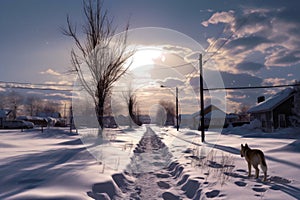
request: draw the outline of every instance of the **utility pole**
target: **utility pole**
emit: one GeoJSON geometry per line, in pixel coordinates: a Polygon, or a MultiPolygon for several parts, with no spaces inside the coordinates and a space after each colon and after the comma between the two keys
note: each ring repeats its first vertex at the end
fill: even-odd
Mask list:
{"type": "Polygon", "coordinates": [[[200,113],[200,118],[201,124],[200,122],[201,127],[200,125],[201,131],[201,138],[202,144],[205,140],[205,136],[204,125],[204,97],[203,90],[204,92],[203,79],[203,73],[202,58],[202,54],[200,54],[199,57],[199,64],[200,80],[200,110],[201,108],[200,113]]]}
{"type": "Polygon", "coordinates": [[[64,119],[66,119],[66,102],[64,105],[64,119]]]}
{"type": "Polygon", "coordinates": [[[178,108],[178,87],[176,87],[176,123],[177,131],[179,131],[179,123],[178,108]]]}

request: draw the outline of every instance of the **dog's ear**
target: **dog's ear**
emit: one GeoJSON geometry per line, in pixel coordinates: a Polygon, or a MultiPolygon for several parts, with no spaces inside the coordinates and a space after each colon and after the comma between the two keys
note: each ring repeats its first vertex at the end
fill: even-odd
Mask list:
{"type": "Polygon", "coordinates": [[[241,146],[242,149],[244,147],[242,143],[241,146]]]}
{"type": "Polygon", "coordinates": [[[245,147],[247,147],[248,149],[248,144],[246,142],[245,147]]]}

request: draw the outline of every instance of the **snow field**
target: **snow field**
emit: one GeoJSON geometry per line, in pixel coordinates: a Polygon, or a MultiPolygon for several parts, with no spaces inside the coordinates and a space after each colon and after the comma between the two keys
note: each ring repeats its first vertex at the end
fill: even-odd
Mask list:
{"type": "Polygon", "coordinates": [[[150,126],[133,131],[123,132],[117,129],[109,129],[107,143],[90,141],[86,143],[81,142],[83,135],[70,134],[67,129],[53,129],[45,130],[43,134],[38,130],[27,130],[23,132],[16,130],[0,130],[0,171],[1,175],[0,184],[0,199],[169,199],[276,199],[299,199],[300,191],[299,129],[283,129],[271,134],[239,127],[224,131],[223,135],[213,132],[206,132],[207,143],[201,144],[199,132],[183,129],[178,132],[172,128],[162,128],[150,126]],[[252,148],[261,149],[265,154],[268,167],[268,182],[262,182],[262,171],[258,180],[254,178],[254,169],[252,173],[253,177],[248,177],[246,160],[240,157],[240,143],[246,143],[252,148]],[[101,160],[95,152],[104,152],[103,148],[107,150],[101,160]]]}

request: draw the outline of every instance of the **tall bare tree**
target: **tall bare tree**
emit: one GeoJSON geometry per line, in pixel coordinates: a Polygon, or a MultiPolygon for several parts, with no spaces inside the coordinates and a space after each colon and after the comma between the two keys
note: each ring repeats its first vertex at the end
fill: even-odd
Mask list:
{"type": "Polygon", "coordinates": [[[137,125],[141,126],[142,124],[139,119],[139,112],[136,95],[135,94],[131,86],[129,86],[128,91],[124,92],[123,93],[123,98],[125,99],[127,106],[129,117],[129,123],[130,129],[132,126],[132,121],[137,125]]]}
{"type": "Polygon", "coordinates": [[[119,34],[119,36],[115,37],[116,27],[113,26],[113,20],[108,15],[108,11],[103,8],[103,0],[83,0],[83,11],[86,20],[82,30],[84,36],[83,40],[77,32],[76,26],[72,25],[69,16],[67,16],[67,28],[63,30],[63,33],[73,39],[76,45],[76,52],[73,48],[71,52],[71,58],[73,69],[76,73],[81,84],[86,92],[90,95],[94,102],[97,117],[100,127],[103,128],[103,120],[105,101],[106,98],[110,93],[114,83],[125,73],[130,65],[127,62],[134,52],[132,51],[127,51],[127,35],[129,24],[127,23],[123,34],[119,34]]]}

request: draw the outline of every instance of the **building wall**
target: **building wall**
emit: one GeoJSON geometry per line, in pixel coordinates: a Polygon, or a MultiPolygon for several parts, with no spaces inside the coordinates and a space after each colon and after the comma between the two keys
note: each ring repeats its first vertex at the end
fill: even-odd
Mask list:
{"type": "Polygon", "coordinates": [[[280,105],[274,109],[273,113],[274,127],[276,129],[282,127],[287,127],[291,125],[290,120],[289,122],[289,117],[293,115],[292,111],[294,107],[294,96],[291,96],[290,98],[280,105]],[[284,115],[284,123],[282,120],[280,123],[279,119],[279,115],[284,115]]]}
{"type": "Polygon", "coordinates": [[[272,132],[273,130],[273,123],[272,112],[268,111],[268,112],[252,113],[251,116],[251,120],[258,119],[260,121],[262,125],[262,129],[266,132],[272,132]]]}
{"type": "Polygon", "coordinates": [[[275,128],[276,129],[282,127],[287,127],[291,125],[290,120],[289,122],[289,117],[293,115],[292,110],[293,112],[294,102],[294,96],[291,96],[291,97],[281,104],[271,111],[256,113],[251,113],[251,119],[257,119],[261,121],[262,123],[262,129],[266,132],[273,132],[275,128]],[[285,118],[281,121],[279,121],[279,117],[281,115],[285,118]]]}

